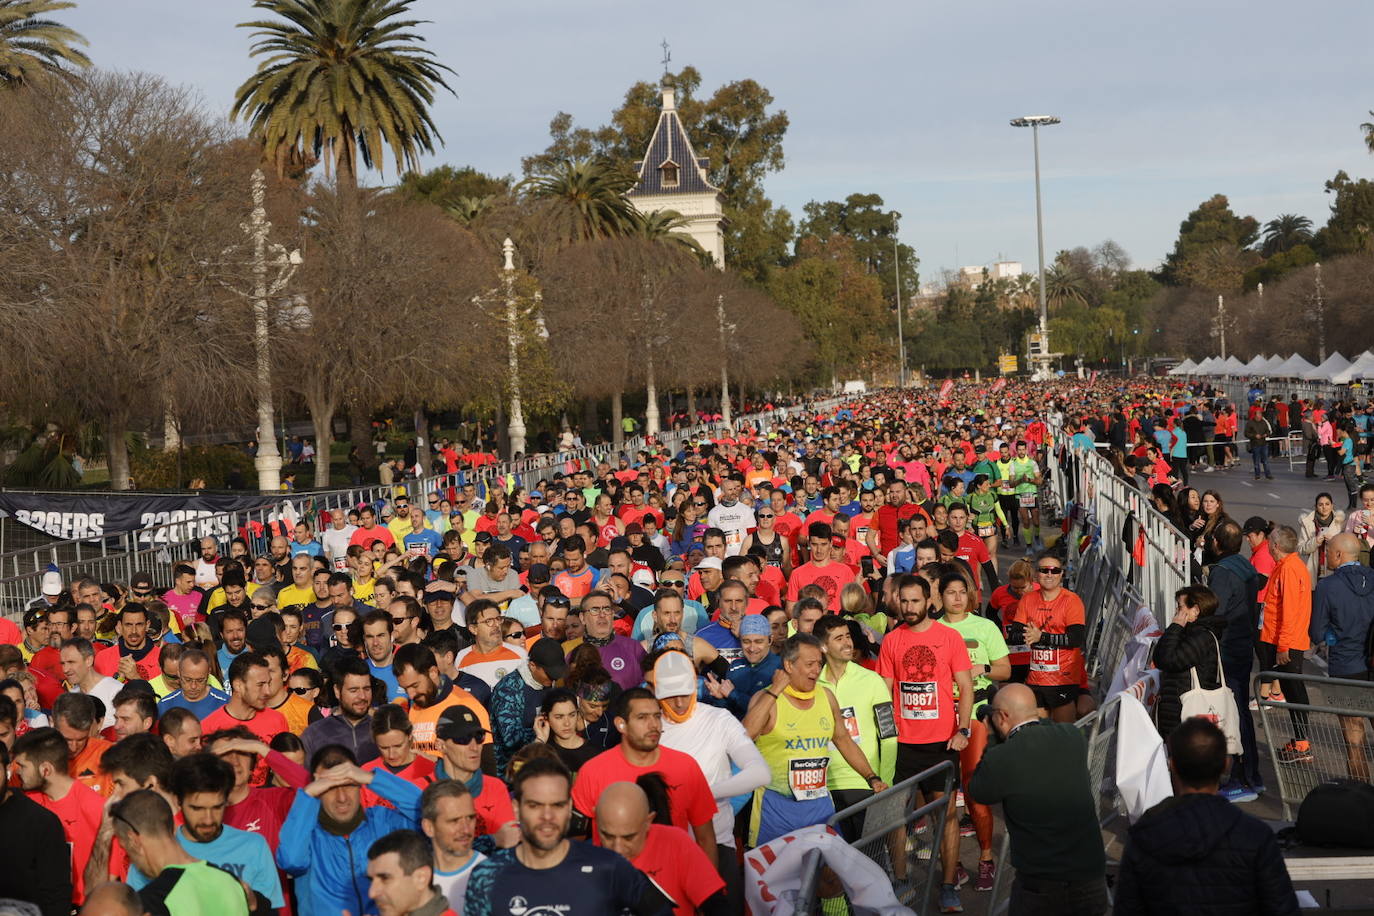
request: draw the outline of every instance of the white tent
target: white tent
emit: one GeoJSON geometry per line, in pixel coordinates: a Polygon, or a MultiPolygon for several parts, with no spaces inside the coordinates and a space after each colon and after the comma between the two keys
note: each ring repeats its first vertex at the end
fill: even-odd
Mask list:
{"type": "Polygon", "coordinates": [[[1179,376],[1188,374],[1195,370],[1197,364],[1189,358],[1185,360],[1181,363],[1169,370],[1167,374],[1173,376],[1179,376]]]}
{"type": "Polygon", "coordinates": [[[1263,354],[1257,354],[1253,359],[1243,366],[1243,372],[1247,375],[1254,375],[1259,373],[1266,360],[1263,354]]]}
{"type": "Polygon", "coordinates": [[[1334,352],[1327,359],[1314,369],[1304,373],[1303,378],[1308,380],[1319,381],[1329,381],[1334,375],[1343,371],[1351,366],[1351,362],[1345,358],[1338,352],[1334,352]]]}
{"type": "Polygon", "coordinates": [[[1331,381],[1337,384],[1348,384],[1359,379],[1374,379],[1374,354],[1369,351],[1365,351],[1347,368],[1331,376],[1331,381]]]}
{"type": "Polygon", "coordinates": [[[1268,372],[1269,377],[1282,378],[1305,378],[1305,373],[1315,368],[1314,366],[1300,355],[1295,353],[1281,364],[1268,372]]]}
{"type": "Polygon", "coordinates": [[[1266,360],[1265,360],[1260,370],[1260,374],[1265,375],[1270,375],[1285,362],[1284,358],[1275,353],[1266,360]]]}
{"type": "Polygon", "coordinates": [[[1226,358],[1223,368],[1225,374],[1231,376],[1235,376],[1243,374],[1245,368],[1243,363],[1233,355],[1226,358]]]}
{"type": "Polygon", "coordinates": [[[1214,374],[1219,371],[1222,361],[1216,357],[1210,357],[1198,364],[1191,374],[1199,376],[1206,376],[1214,374]]]}

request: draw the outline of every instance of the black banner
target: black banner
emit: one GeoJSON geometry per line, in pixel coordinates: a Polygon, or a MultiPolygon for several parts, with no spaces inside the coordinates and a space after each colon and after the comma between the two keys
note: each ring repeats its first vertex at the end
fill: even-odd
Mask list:
{"type": "Polygon", "coordinates": [[[0,509],[22,523],[59,539],[95,540],[107,536],[156,527],[161,530],[149,534],[148,543],[173,543],[208,536],[223,540],[237,535],[224,513],[271,506],[278,501],[270,497],[257,494],[96,494],[31,493],[7,491],[0,493],[0,509]]]}

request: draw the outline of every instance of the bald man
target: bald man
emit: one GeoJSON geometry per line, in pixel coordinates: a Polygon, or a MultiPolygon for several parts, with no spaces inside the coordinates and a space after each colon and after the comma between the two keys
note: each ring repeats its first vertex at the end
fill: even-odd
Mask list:
{"type": "Polygon", "coordinates": [[[80,911],[80,916],[145,916],[146,912],[136,892],[122,882],[109,882],[98,887],[88,895],[80,911]]]}
{"type": "Polygon", "coordinates": [[[1087,742],[1083,733],[1071,724],[1038,719],[1036,695],[1026,685],[1012,683],[999,689],[992,702],[991,724],[1003,742],[988,748],[968,784],[968,795],[981,804],[1001,804],[1011,843],[1011,860],[1017,874],[1012,888],[1011,913],[1067,916],[1099,916],[1108,909],[1104,849],[1097,816],[1096,800],[1087,767],[1087,742]]]}
{"type": "Polygon", "coordinates": [[[597,843],[627,859],[675,902],[674,914],[684,916],[699,913],[709,916],[726,916],[730,911],[723,881],[710,861],[686,831],[666,825],[668,808],[666,788],[660,790],[664,824],[654,823],[655,817],[645,790],[632,782],[616,782],[606,788],[596,805],[597,843]]]}
{"type": "MultiPolygon", "coordinates": [[[[1315,591],[1309,634],[1315,646],[1325,643],[1327,632],[1334,634],[1335,642],[1329,646],[1328,659],[1329,673],[1331,677],[1363,681],[1371,679],[1365,649],[1366,638],[1374,619],[1374,570],[1359,563],[1360,539],[1352,533],[1341,533],[1326,543],[1326,560],[1332,574],[1318,581],[1315,591]]],[[[1346,746],[1348,772],[1351,778],[1369,782],[1370,766],[1364,749],[1366,719],[1361,717],[1339,717],[1346,746]]]]}

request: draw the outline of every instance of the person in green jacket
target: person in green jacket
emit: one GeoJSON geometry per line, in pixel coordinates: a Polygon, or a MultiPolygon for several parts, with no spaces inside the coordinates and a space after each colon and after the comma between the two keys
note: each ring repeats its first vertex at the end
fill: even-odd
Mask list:
{"type": "Polygon", "coordinates": [[[998,495],[993,491],[991,478],[985,474],[979,474],[974,479],[971,491],[965,501],[972,517],[973,531],[985,542],[990,556],[996,557],[998,548],[998,532],[1006,530],[1007,520],[999,503],[998,495]]]}

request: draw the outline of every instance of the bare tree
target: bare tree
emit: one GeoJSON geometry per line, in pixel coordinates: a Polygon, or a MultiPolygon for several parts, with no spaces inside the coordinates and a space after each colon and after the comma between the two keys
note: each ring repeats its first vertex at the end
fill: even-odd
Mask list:
{"type": "Polygon", "coordinates": [[[6,251],[5,279],[0,282],[0,332],[12,357],[4,368],[6,389],[35,399],[70,403],[102,425],[113,489],[129,485],[126,437],[139,421],[159,412],[167,399],[197,391],[202,402],[219,405],[218,389],[240,380],[245,342],[228,308],[224,278],[236,268],[223,258],[238,224],[233,207],[246,174],[223,122],[208,116],[193,95],[148,75],[96,73],[35,105],[32,95],[12,92],[0,100],[0,160],[6,173],[0,185],[0,247],[6,251]]]}

